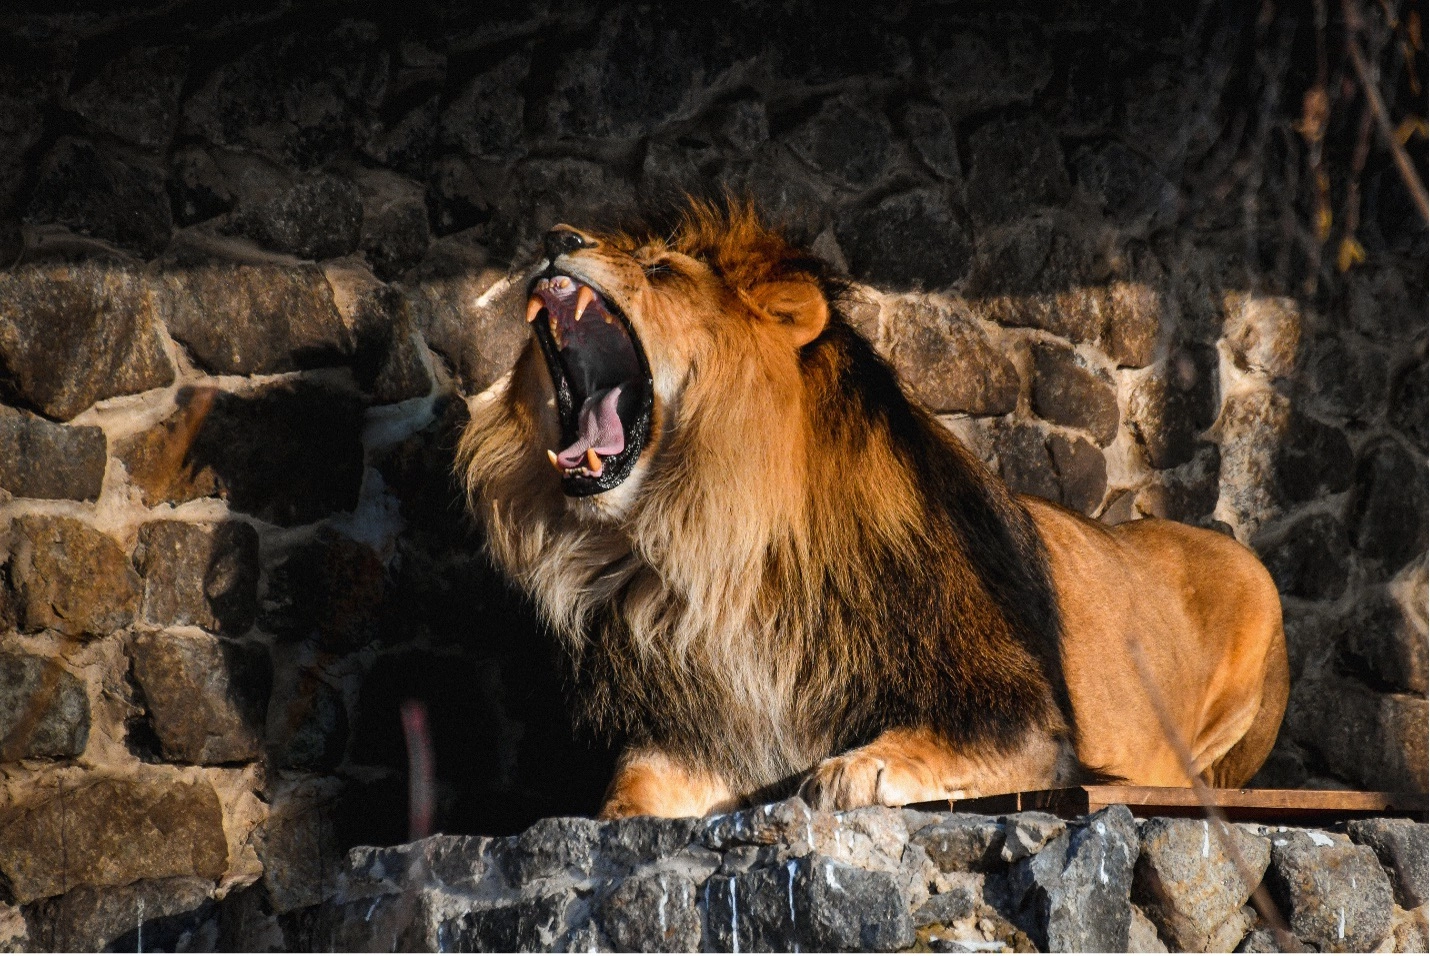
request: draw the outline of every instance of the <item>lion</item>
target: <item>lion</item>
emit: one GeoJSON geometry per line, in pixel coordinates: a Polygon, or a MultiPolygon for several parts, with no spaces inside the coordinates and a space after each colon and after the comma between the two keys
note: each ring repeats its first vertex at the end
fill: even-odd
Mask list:
{"type": "Polygon", "coordinates": [[[798,792],[815,808],[895,805],[1115,780],[1141,785],[1188,786],[1192,781],[1178,742],[1191,751],[1192,771],[1214,786],[1240,786],[1259,768],[1274,742],[1288,697],[1288,671],[1278,593],[1252,552],[1218,532],[1150,518],[1108,527],[1041,498],[1015,495],[906,392],[894,372],[844,316],[849,285],[761,220],[749,203],[693,203],[673,234],[631,230],[600,235],[560,224],[545,236],[545,259],[531,272],[526,317],[533,334],[509,374],[472,403],[456,464],[496,565],[530,596],[559,639],[578,721],[622,746],[600,816],[700,816],[798,792]]]}

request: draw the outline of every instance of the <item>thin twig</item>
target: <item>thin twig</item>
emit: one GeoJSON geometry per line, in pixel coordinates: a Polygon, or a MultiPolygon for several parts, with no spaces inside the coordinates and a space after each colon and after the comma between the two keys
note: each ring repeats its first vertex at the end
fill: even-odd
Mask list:
{"type": "Polygon", "coordinates": [[[1352,0],[1342,0],[1347,32],[1346,43],[1347,51],[1386,145],[1423,220],[1430,224],[1430,205],[1427,201],[1425,185],[1421,183],[1408,155],[1396,137],[1394,129],[1377,89],[1373,83],[1368,65],[1360,48],[1357,36],[1361,28],[1360,15],[1352,0]]]}
{"type": "Polygon", "coordinates": [[[1215,802],[1215,797],[1197,770],[1191,750],[1179,731],[1167,705],[1156,685],[1150,666],[1135,640],[1128,637],[1127,647],[1165,738],[1175,752],[1207,817],[1217,823],[1216,832],[1223,849],[1245,885],[1252,888],[1250,899],[1255,909],[1271,926],[1281,952],[1305,952],[1304,947],[1293,934],[1278,908],[1265,889],[1260,879],[1246,863],[1231,833],[1230,823],[1215,802]]]}

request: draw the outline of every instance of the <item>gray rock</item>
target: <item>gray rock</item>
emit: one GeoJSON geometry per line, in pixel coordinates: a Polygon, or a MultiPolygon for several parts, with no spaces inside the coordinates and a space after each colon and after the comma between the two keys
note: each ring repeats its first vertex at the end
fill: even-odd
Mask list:
{"type": "MultiPolygon", "coordinates": [[[[681,853],[701,839],[704,824],[699,818],[685,818],[633,817],[606,822],[600,832],[598,850],[600,856],[609,866],[630,870],[634,870],[681,853]]],[[[708,858],[712,872],[719,863],[713,855],[708,858]]]]}
{"type": "Polygon", "coordinates": [[[258,161],[245,158],[224,163],[228,182],[238,200],[226,228],[243,235],[268,248],[304,259],[324,259],[347,255],[358,247],[362,233],[364,210],[357,188],[350,180],[327,173],[296,175],[270,168],[258,161]]]}
{"type": "Polygon", "coordinates": [[[1015,423],[1000,423],[992,432],[992,444],[997,457],[999,475],[1015,493],[1034,495],[1056,501],[1061,497],[1061,485],[1054,467],[1043,430],[1034,425],[1015,423]]]}
{"type": "Polygon", "coordinates": [[[1356,467],[1351,497],[1346,514],[1353,542],[1360,551],[1379,565],[1385,574],[1393,574],[1417,555],[1425,552],[1427,541],[1427,466],[1397,441],[1381,440],[1362,447],[1356,467]]]}
{"type": "Polygon", "coordinates": [[[1191,460],[1198,451],[1201,432],[1210,427],[1216,416],[1216,354],[1210,349],[1192,347],[1177,352],[1167,360],[1166,366],[1135,384],[1127,400],[1126,415],[1128,427],[1152,468],[1163,469],[1179,466],[1191,460]]]}
{"type": "Polygon", "coordinates": [[[341,692],[330,685],[311,667],[290,667],[277,674],[273,694],[269,701],[265,734],[277,765],[287,769],[331,770],[341,763],[348,743],[349,721],[346,704],[341,692]]]}
{"type": "Polygon", "coordinates": [[[982,328],[965,314],[917,300],[899,299],[887,321],[889,359],[918,400],[934,411],[986,415],[1006,414],[1015,408],[1019,390],[1019,375],[1004,349],[996,348],[982,328]]]}
{"type": "Polygon", "coordinates": [[[227,869],[228,851],[219,799],[209,783],[187,783],[168,777],[149,775],[137,780],[100,779],[74,787],[48,788],[31,800],[15,807],[0,828],[0,872],[14,900],[22,904],[65,893],[78,886],[118,887],[143,879],[188,875],[215,881],[227,869]],[[56,859],[64,859],[65,867],[55,866],[56,859]]]}
{"type": "Polygon", "coordinates": [[[1155,926],[1135,903],[1132,907],[1132,920],[1130,926],[1127,953],[1169,953],[1166,945],[1159,937],[1155,926]]]}
{"type": "Polygon", "coordinates": [[[500,882],[487,852],[493,842],[490,837],[438,835],[393,847],[357,847],[349,850],[341,882],[343,894],[350,898],[366,898],[387,893],[404,891],[414,886],[433,886],[465,893],[480,894],[489,891],[500,882]]]}
{"type": "MultiPolygon", "coordinates": [[[[1427,646],[1425,615],[1425,589],[1423,584],[1409,594],[1377,591],[1364,593],[1337,629],[1337,641],[1341,650],[1339,664],[1371,684],[1388,690],[1425,694],[1430,685],[1430,650],[1427,646]]],[[[1418,581],[1426,581],[1422,568],[1418,581]]]]}
{"type": "Polygon", "coordinates": [[[1094,513],[1106,494],[1107,482],[1107,468],[1103,453],[1092,443],[1080,438],[1069,439],[1061,435],[1053,434],[1048,436],[1046,445],[1060,489],[1059,501],[1073,510],[1090,515],[1094,513]]]}
{"type": "Polygon", "coordinates": [[[1138,230],[1149,230],[1169,225],[1174,221],[1181,203],[1177,188],[1149,163],[1120,143],[1113,142],[1099,147],[1079,150],[1073,157],[1073,165],[1079,187],[1091,195],[1109,216],[1138,230]]]}
{"type": "Polygon", "coordinates": [[[28,515],[14,519],[10,527],[7,572],[11,612],[19,629],[28,632],[50,629],[70,636],[100,636],[130,625],[138,611],[140,580],[115,540],[75,519],[56,516],[28,515]]]}
{"type": "Polygon", "coordinates": [[[1416,792],[1427,776],[1427,724],[1430,714],[1425,697],[1417,694],[1378,693],[1351,679],[1337,676],[1309,680],[1309,675],[1294,687],[1285,724],[1296,740],[1320,755],[1324,765],[1336,767],[1343,776],[1367,789],[1416,792]],[[1371,739],[1377,743],[1373,748],[1365,745],[1371,739]]]}
{"type": "Polygon", "coordinates": [[[788,844],[795,855],[802,855],[811,849],[838,824],[830,814],[812,810],[801,798],[795,797],[786,800],[708,818],[702,840],[707,847],[719,851],[742,845],[768,846],[778,843],[788,844]]]}
{"type": "Polygon", "coordinates": [[[1035,118],[1008,120],[1000,118],[986,123],[973,132],[969,140],[970,164],[967,181],[968,210],[977,222],[990,224],[1022,217],[1032,209],[1062,205],[1069,197],[1071,192],[1061,151],[1055,133],[1045,122],[1035,118]],[[1017,162],[1008,162],[1010,156],[1018,157],[1017,162]]]}
{"type": "Polygon", "coordinates": [[[1346,830],[1351,840],[1360,845],[1370,847],[1392,878],[1397,905],[1408,910],[1423,906],[1427,903],[1427,887],[1430,883],[1430,871],[1427,867],[1427,848],[1430,842],[1426,824],[1400,819],[1368,819],[1348,822],[1346,830]]]}
{"type": "Polygon", "coordinates": [[[490,69],[476,76],[443,110],[440,125],[440,141],[466,156],[488,159],[510,159],[525,153],[523,124],[526,101],[520,90],[530,69],[530,55],[522,51],[509,56],[490,69]]]}
{"type": "Polygon", "coordinates": [[[867,188],[880,180],[889,168],[894,156],[892,131],[883,117],[838,99],[830,99],[816,113],[792,132],[787,140],[793,152],[816,169],[853,188],[867,188]]]}
{"type": "Polygon", "coordinates": [[[168,385],[175,375],[155,325],[151,286],[132,268],[93,262],[81,265],[41,264],[20,266],[0,274],[0,363],[9,371],[3,392],[49,417],[67,421],[99,400],[168,385]]]}
{"type": "Polygon", "coordinates": [[[437,930],[438,949],[453,952],[541,952],[567,948],[560,944],[571,929],[571,918],[578,902],[570,889],[563,888],[554,892],[533,895],[487,908],[477,909],[441,923],[437,930]]]}
{"type": "Polygon", "coordinates": [[[385,171],[361,171],[356,178],[362,205],[360,247],[371,262],[376,273],[385,279],[394,279],[421,260],[431,240],[427,207],[423,188],[420,184],[385,171]]]}
{"type": "Polygon", "coordinates": [[[1223,951],[1239,942],[1244,929],[1231,941],[1219,938],[1224,924],[1239,915],[1270,861],[1270,842],[1233,825],[1230,834],[1254,882],[1247,885],[1209,821],[1179,820],[1159,818],[1147,821],[1140,827],[1141,851],[1136,866],[1132,897],[1156,926],[1161,936],[1180,951],[1198,952],[1223,951]]]}
{"type": "Polygon", "coordinates": [[[934,291],[952,285],[967,274],[971,263],[972,249],[964,230],[955,217],[945,197],[939,191],[920,189],[887,197],[871,207],[842,214],[835,222],[836,235],[855,277],[887,291],[902,291],[920,287],[934,291]]]}
{"type": "Polygon", "coordinates": [[[901,126],[916,154],[933,172],[945,179],[958,183],[962,181],[962,172],[954,132],[946,111],[930,103],[914,101],[905,106],[900,114],[901,126]]]}
{"type": "Polygon", "coordinates": [[[91,713],[86,687],[80,679],[65,669],[57,660],[24,653],[0,652],[0,763],[40,757],[76,757],[83,753],[89,737],[91,713]]]}
{"type": "Polygon", "coordinates": [[[1280,592],[1297,597],[1312,599],[1336,599],[1344,592],[1350,575],[1349,545],[1344,527],[1333,514],[1315,513],[1298,520],[1276,536],[1274,545],[1264,536],[1255,539],[1257,547],[1280,592]]]}
{"type": "Polygon", "coordinates": [[[695,883],[681,875],[657,871],[630,877],[622,882],[595,907],[595,919],[614,950],[620,952],[694,952],[700,950],[702,919],[697,904],[697,888],[695,883]]]}
{"type": "Polygon", "coordinates": [[[165,46],[130,49],[104,65],[97,75],[69,98],[70,108],[94,128],[147,149],[160,151],[170,143],[179,112],[179,97],[189,66],[188,50],[182,47],[165,46]]]}
{"type": "Polygon", "coordinates": [[[0,488],[16,497],[94,501],[100,495],[107,462],[107,445],[104,432],[96,426],[67,426],[55,424],[28,413],[0,406],[0,488]]]}
{"type": "Polygon", "coordinates": [[[1116,391],[1113,384],[1072,350],[1061,346],[1033,344],[1034,375],[1032,385],[1032,405],[1036,414],[1051,422],[1083,429],[1090,432],[1099,445],[1107,445],[1115,438],[1119,419],[1116,391]]]}
{"type": "Polygon", "coordinates": [[[1393,902],[1393,890],[1373,850],[1321,832],[1294,831],[1272,834],[1271,864],[1266,881],[1296,936],[1324,951],[1363,952],[1374,949],[1390,933],[1393,902]]]}
{"type": "Polygon", "coordinates": [[[156,255],[166,247],[172,234],[172,211],[163,173],[154,163],[120,156],[88,141],[67,137],[60,139],[41,163],[39,176],[26,213],[26,220],[36,223],[59,223],[85,235],[108,241],[147,258],[156,255]]]}
{"type": "Polygon", "coordinates": [[[1046,46],[1032,33],[1011,31],[996,38],[985,37],[982,32],[958,32],[944,34],[932,30],[922,35],[927,78],[939,100],[945,104],[957,120],[970,114],[1031,99],[1051,78],[1053,69],[1046,46]]]}
{"type": "Polygon", "coordinates": [[[1275,457],[1275,475],[1278,488],[1288,502],[1301,502],[1345,491],[1351,485],[1354,457],[1349,442],[1342,431],[1317,421],[1293,409],[1288,424],[1288,430],[1275,457]]]}
{"type": "Polygon", "coordinates": [[[144,580],[143,615],[148,622],[163,627],[192,625],[216,632],[242,634],[253,624],[256,614],[259,555],[258,535],[251,525],[238,521],[195,523],[165,520],[146,523],[140,529],[132,561],[144,580]]]}
{"type": "Polygon", "coordinates": [[[815,853],[774,868],[758,869],[730,876],[712,876],[706,883],[703,900],[706,913],[706,948],[722,951],[790,950],[796,944],[813,951],[892,951],[912,944],[914,930],[896,881],[889,874],[860,870],[815,853]]]}
{"type": "Polygon", "coordinates": [[[229,211],[235,203],[234,194],[222,169],[210,153],[196,145],[176,149],[172,157],[169,183],[175,222],[182,227],[210,219],[229,211]]]}
{"type": "Polygon", "coordinates": [[[912,914],[913,925],[917,929],[931,925],[952,923],[966,918],[972,915],[981,898],[975,891],[977,886],[965,886],[933,895],[912,914]]]}
{"type": "Polygon", "coordinates": [[[1004,838],[1004,827],[993,819],[967,814],[952,814],[915,832],[910,839],[911,843],[922,847],[943,872],[989,871],[1000,867],[1000,854],[1004,838]]]}
{"type": "Polygon", "coordinates": [[[602,825],[590,819],[562,817],[541,820],[525,831],[494,847],[495,856],[510,883],[516,887],[524,887],[537,881],[559,876],[590,873],[593,866],[593,855],[602,837],[602,825]]]}
{"type": "Polygon", "coordinates": [[[80,886],[62,895],[46,899],[28,908],[27,919],[31,938],[53,952],[102,952],[107,951],[194,952],[210,950],[217,941],[217,927],[213,919],[216,908],[212,901],[214,881],[184,876],[141,880],[122,887],[80,886]]]}
{"type": "Polygon", "coordinates": [[[196,359],[208,370],[223,374],[275,373],[342,363],[356,350],[355,334],[343,323],[322,270],[315,266],[269,265],[205,262],[164,269],[159,280],[163,290],[163,316],[173,336],[189,348],[196,359]],[[225,321],[214,321],[215,314],[223,316],[225,321]]]}
{"type": "Polygon", "coordinates": [[[1285,378],[1294,371],[1302,334],[1302,318],[1294,300],[1270,296],[1240,296],[1229,303],[1226,327],[1226,343],[1234,364],[1242,370],[1256,372],[1272,378],[1285,378]]]}
{"type": "Polygon", "coordinates": [[[1427,450],[1427,432],[1430,428],[1430,397],[1424,384],[1430,377],[1424,353],[1417,362],[1410,363],[1397,374],[1391,385],[1388,406],[1388,420],[1418,447],[1423,455],[1427,450]]]}
{"type": "Polygon", "coordinates": [[[1013,863],[1038,853],[1053,840],[1066,831],[1066,823],[1059,818],[1047,813],[1036,811],[1027,811],[1002,818],[1005,837],[999,856],[1005,863],[1013,863]]]}
{"type": "Polygon", "coordinates": [[[256,759],[261,753],[264,718],[271,682],[271,670],[266,649],[260,645],[240,644],[205,635],[182,635],[164,633],[140,635],[133,643],[134,676],[144,696],[156,736],[166,759],[187,763],[222,764],[256,759]]]}
{"type": "Polygon", "coordinates": [[[1132,919],[1129,893],[1138,847],[1135,823],[1126,807],[1117,806],[1090,816],[1084,826],[1058,835],[1038,853],[1015,864],[1009,878],[1014,897],[1021,900],[1020,924],[1042,949],[1063,952],[1094,951],[1126,951],[1132,919]]]}

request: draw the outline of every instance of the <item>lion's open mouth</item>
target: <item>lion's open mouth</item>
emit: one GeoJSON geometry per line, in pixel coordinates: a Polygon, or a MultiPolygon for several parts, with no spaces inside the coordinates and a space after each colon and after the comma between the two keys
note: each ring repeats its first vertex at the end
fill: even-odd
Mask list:
{"type": "Polygon", "coordinates": [[[548,457],[562,478],[566,495],[583,496],[610,490],[627,479],[649,435],[653,391],[649,366],[627,318],[597,288],[566,274],[551,274],[536,279],[531,287],[526,320],[533,325],[554,385],[561,433],[561,448],[547,450],[548,457]]]}

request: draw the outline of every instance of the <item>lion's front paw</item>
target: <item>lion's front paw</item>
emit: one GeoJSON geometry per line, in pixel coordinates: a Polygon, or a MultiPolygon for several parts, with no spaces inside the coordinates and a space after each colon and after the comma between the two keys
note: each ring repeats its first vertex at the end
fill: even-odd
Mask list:
{"type": "Polygon", "coordinates": [[[813,809],[835,811],[879,803],[880,782],[886,766],[884,759],[857,749],[842,755],[823,760],[810,774],[800,787],[800,795],[813,809]]]}

